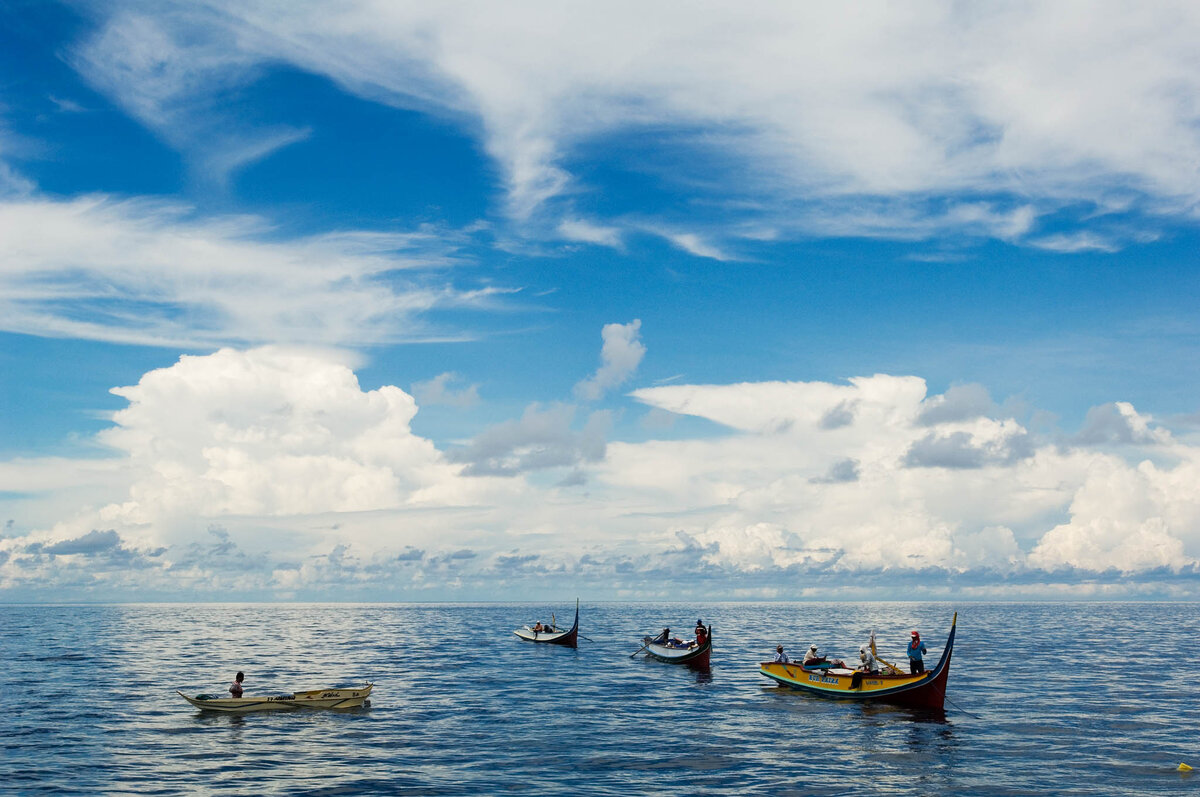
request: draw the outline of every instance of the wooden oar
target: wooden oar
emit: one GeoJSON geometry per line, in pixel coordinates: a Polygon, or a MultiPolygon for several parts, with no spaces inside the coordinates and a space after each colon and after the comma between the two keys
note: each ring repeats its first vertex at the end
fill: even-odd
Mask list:
{"type": "Polygon", "coordinates": [[[648,648],[650,643],[646,643],[645,645],[633,654],[630,655],[630,658],[634,657],[640,653],[648,648]]]}

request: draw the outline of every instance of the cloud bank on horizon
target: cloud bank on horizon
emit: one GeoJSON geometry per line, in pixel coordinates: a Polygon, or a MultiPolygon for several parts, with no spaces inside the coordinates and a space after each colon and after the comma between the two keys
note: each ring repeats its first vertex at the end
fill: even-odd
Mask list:
{"type": "MultiPolygon", "coordinates": [[[[1200,220],[1200,7],[1189,3],[931,4],[910,8],[783,3],[686,13],[666,4],[309,3],[119,1],[63,8],[73,22],[31,37],[21,74],[0,88],[0,325],[10,374],[42,373],[36,339],[80,341],[57,370],[72,371],[93,353],[158,348],[166,354],[111,391],[126,404],[105,417],[105,428],[9,447],[0,464],[0,600],[242,596],[247,598],[524,597],[551,589],[613,597],[875,597],[905,595],[1200,597],[1200,442],[1195,402],[1166,418],[1121,394],[1086,401],[1082,424],[1066,424],[973,378],[945,378],[951,343],[985,353],[1018,346],[1016,331],[1036,318],[1043,340],[1071,340],[1073,356],[1109,373],[1160,360],[1193,397],[1197,325],[1183,298],[1199,287],[1190,241],[1200,220]],[[837,270],[807,247],[814,242],[883,242],[898,262],[965,263],[945,303],[983,320],[960,339],[935,312],[915,334],[934,353],[867,367],[837,363],[836,337],[887,314],[867,283],[843,294],[819,278],[837,270]],[[1120,355],[1103,335],[1131,329],[1170,346],[1120,355]],[[794,274],[804,306],[770,310],[775,273],[794,274]],[[432,181],[387,172],[386,154],[431,163],[432,181]],[[1120,324],[1072,315],[1086,305],[1138,308],[1120,324]],[[1011,253],[1011,272],[969,262],[989,246],[1011,253]],[[341,190],[356,160],[376,165],[364,190],[341,190]],[[737,378],[712,378],[705,361],[745,360],[737,378]],[[988,315],[985,306],[1004,290],[1024,300],[988,315]],[[793,349],[834,351],[823,371],[793,349]],[[1154,260],[1176,283],[1142,278],[1154,260]],[[760,319],[776,319],[778,338],[761,338],[760,319]]],[[[43,373],[35,395],[43,408],[19,408],[36,425],[68,413],[57,375],[43,373]]],[[[892,275],[884,265],[872,273],[903,301],[943,290],[920,273],[892,275]]],[[[1050,349],[1027,380],[1054,379],[1064,356],[1050,349]]],[[[881,347],[910,321],[889,319],[869,328],[881,347]]],[[[879,254],[850,251],[846,273],[879,254]]]]}
{"type": "Polygon", "coordinates": [[[185,357],[116,392],[130,403],[99,437],[115,454],[82,473],[53,458],[0,465],[6,486],[30,494],[28,513],[48,520],[41,529],[11,529],[0,543],[0,588],[12,595],[62,594],[105,597],[123,594],[271,597],[519,594],[536,582],[608,595],[699,596],[715,587],[745,597],[878,596],[909,582],[931,595],[967,594],[1127,596],[1144,593],[1191,597],[1200,553],[1200,444],[1183,441],[1126,403],[1099,407],[1073,438],[1042,438],[999,410],[976,385],[929,397],[920,378],[877,375],[842,384],[787,382],[647,387],[631,393],[645,407],[719,423],[723,433],[697,438],[606,443],[602,430],[573,433],[561,413],[531,411],[520,421],[483,434],[456,457],[411,431],[416,402],[394,385],[364,392],[344,359],[328,353],[271,347],[185,357]],[[115,497],[111,503],[79,506],[71,517],[51,522],[67,497],[85,489],[115,497]]]}

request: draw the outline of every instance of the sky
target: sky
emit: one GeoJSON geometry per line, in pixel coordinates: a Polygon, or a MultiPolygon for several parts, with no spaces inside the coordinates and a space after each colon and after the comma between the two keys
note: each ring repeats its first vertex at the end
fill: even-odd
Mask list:
{"type": "Polygon", "coordinates": [[[3,0],[0,16],[0,601],[481,600],[1200,599],[1200,27],[1200,5],[1184,2],[726,4],[487,2],[43,2],[3,0]]]}

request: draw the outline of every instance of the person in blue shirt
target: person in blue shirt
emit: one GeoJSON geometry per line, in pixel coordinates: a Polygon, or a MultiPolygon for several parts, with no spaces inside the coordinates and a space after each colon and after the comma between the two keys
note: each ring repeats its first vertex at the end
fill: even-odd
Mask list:
{"type": "Polygon", "coordinates": [[[907,652],[910,663],[910,674],[919,674],[924,672],[923,656],[927,651],[926,647],[920,638],[919,632],[914,630],[911,634],[912,638],[907,648],[907,652]]]}

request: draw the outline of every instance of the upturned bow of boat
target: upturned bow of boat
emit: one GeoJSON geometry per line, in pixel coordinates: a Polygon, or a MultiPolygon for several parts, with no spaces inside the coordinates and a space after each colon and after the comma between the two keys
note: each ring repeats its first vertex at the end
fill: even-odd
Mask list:
{"type": "Polygon", "coordinates": [[[577,598],[574,622],[572,627],[566,631],[557,629],[537,631],[527,626],[523,628],[514,630],[514,634],[524,640],[532,642],[554,644],[577,648],[578,644],[579,618],[579,602],[577,598]]]}
{"type": "Polygon", "coordinates": [[[808,670],[798,663],[765,662],[760,665],[761,674],[782,685],[825,697],[864,701],[872,701],[918,708],[942,710],[946,696],[946,688],[955,637],[957,613],[955,613],[946,643],[937,665],[931,670],[918,674],[894,673],[866,674],[843,669],[824,669],[808,670]]]}
{"type": "Polygon", "coordinates": [[[712,626],[708,626],[704,641],[699,644],[693,643],[688,647],[675,647],[660,641],[661,637],[644,637],[645,649],[648,655],[655,660],[675,664],[684,664],[696,669],[705,669],[709,667],[712,647],[712,626]]]}

